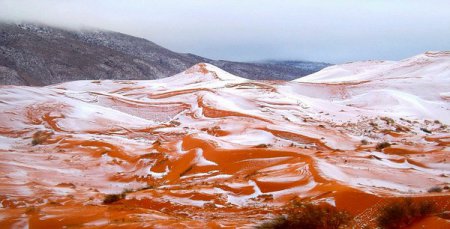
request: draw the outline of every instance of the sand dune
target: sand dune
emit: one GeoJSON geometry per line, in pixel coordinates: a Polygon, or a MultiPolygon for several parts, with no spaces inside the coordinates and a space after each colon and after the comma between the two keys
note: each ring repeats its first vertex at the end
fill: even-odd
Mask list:
{"type": "MultiPolygon", "coordinates": [[[[279,212],[280,207],[294,199],[331,204],[354,215],[355,227],[374,226],[377,209],[387,201],[404,196],[422,198],[435,202],[440,211],[449,211],[450,201],[448,189],[450,172],[449,158],[450,134],[450,106],[447,95],[450,91],[450,52],[430,52],[398,62],[362,62],[333,66],[312,75],[293,81],[252,81],[235,76],[209,64],[199,64],[173,77],[150,81],[77,81],[44,87],[0,86],[0,204],[0,227],[56,227],[64,225],[87,227],[116,226],[139,227],[243,227],[255,225],[279,212]],[[126,197],[112,204],[102,204],[105,195],[125,192],[126,197]],[[431,187],[441,187],[443,192],[428,193],[431,187]],[[382,149],[376,144],[389,141],[389,146],[382,149]]],[[[449,225],[448,220],[433,216],[417,223],[425,225],[449,225]]]]}

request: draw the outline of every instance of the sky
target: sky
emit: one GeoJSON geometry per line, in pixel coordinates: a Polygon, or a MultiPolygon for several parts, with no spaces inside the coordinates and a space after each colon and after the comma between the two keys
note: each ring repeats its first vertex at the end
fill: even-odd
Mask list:
{"type": "Polygon", "coordinates": [[[215,59],[243,61],[278,60],[305,60],[338,63],[362,60],[398,60],[428,51],[450,50],[450,0],[270,0],[110,0],[0,0],[0,21],[27,22],[36,22],[74,29],[87,28],[97,28],[111,30],[145,38],[174,51],[195,54],[215,59]]]}

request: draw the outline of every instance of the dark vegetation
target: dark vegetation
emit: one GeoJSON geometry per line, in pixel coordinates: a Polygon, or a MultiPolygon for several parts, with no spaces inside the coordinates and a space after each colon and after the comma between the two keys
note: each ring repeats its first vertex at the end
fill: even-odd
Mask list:
{"type": "Polygon", "coordinates": [[[425,217],[435,212],[435,206],[432,202],[426,201],[416,202],[409,198],[405,198],[393,202],[381,208],[379,215],[377,219],[378,226],[382,228],[390,229],[403,228],[413,223],[413,222],[425,217]]]}
{"type": "Polygon", "coordinates": [[[32,144],[33,146],[38,145],[43,143],[54,134],[52,132],[44,131],[36,131],[32,136],[32,144]]]}
{"type": "Polygon", "coordinates": [[[378,151],[381,151],[383,149],[391,146],[392,145],[388,142],[380,142],[382,143],[378,143],[376,146],[376,150],[378,151]]]}
{"type": "Polygon", "coordinates": [[[395,131],[400,132],[407,132],[411,130],[408,128],[408,127],[400,125],[396,125],[396,127],[395,131]]]}
{"type": "Polygon", "coordinates": [[[135,189],[125,189],[119,194],[106,194],[103,200],[103,204],[109,204],[125,199],[126,195],[133,192],[145,190],[152,189],[155,187],[151,185],[148,185],[141,188],[135,189]]]}
{"type": "Polygon", "coordinates": [[[305,229],[334,229],[341,228],[346,225],[351,221],[352,217],[348,213],[341,211],[330,205],[326,204],[315,205],[311,203],[297,203],[299,202],[293,204],[293,206],[286,209],[286,215],[275,218],[256,227],[256,228],[261,229],[296,229],[300,228],[305,229]]]}
{"type": "Polygon", "coordinates": [[[267,144],[260,144],[253,147],[256,148],[268,148],[272,146],[273,145],[267,144]]]}
{"type": "Polygon", "coordinates": [[[430,193],[437,192],[441,192],[444,190],[442,188],[438,186],[435,186],[431,188],[427,191],[430,193]]]}
{"type": "Polygon", "coordinates": [[[125,198],[127,193],[123,192],[119,194],[108,194],[104,197],[103,204],[110,204],[116,202],[125,198]]]}
{"type": "Polygon", "coordinates": [[[386,122],[387,125],[392,125],[396,122],[391,118],[387,117],[381,117],[380,119],[386,122]]]}

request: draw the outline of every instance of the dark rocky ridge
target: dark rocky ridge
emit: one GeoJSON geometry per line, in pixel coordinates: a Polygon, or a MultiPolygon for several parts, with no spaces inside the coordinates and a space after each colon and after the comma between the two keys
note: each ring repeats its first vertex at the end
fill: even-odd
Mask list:
{"type": "Polygon", "coordinates": [[[323,63],[305,62],[307,67],[284,62],[244,63],[219,60],[213,60],[190,54],[177,53],[164,48],[150,41],[116,32],[94,30],[74,31],[42,25],[32,24],[20,24],[0,23],[0,84],[29,85],[38,86],[76,80],[95,79],[144,80],[168,77],[184,70],[200,62],[210,63],[234,74],[251,79],[268,80],[291,80],[317,71],[329,65],[323,63]]]}

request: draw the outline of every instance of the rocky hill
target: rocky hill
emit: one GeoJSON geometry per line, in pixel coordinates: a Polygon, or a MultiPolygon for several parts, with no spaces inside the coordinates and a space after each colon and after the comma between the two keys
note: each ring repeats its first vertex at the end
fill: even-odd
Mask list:
{"type": "Polygon", "coordinates": [[[116,32],[96,30],[70,31],[70,30],[34,24],[16,24],[0,23],[0,84],[29,85],[39,86],[75,80],[96,79],[141,80],[147,80],[167,77],[180,72],[200,62],[210,63],[234,74],[251,79],[290,80],[313,73],[329,64],[318,63],[311,68],[310,63],[306,66],[287,64],[283,62],[273,63],[244,63],[209,59],[191,54],[176,53],[147,40],[116,32]]]}

